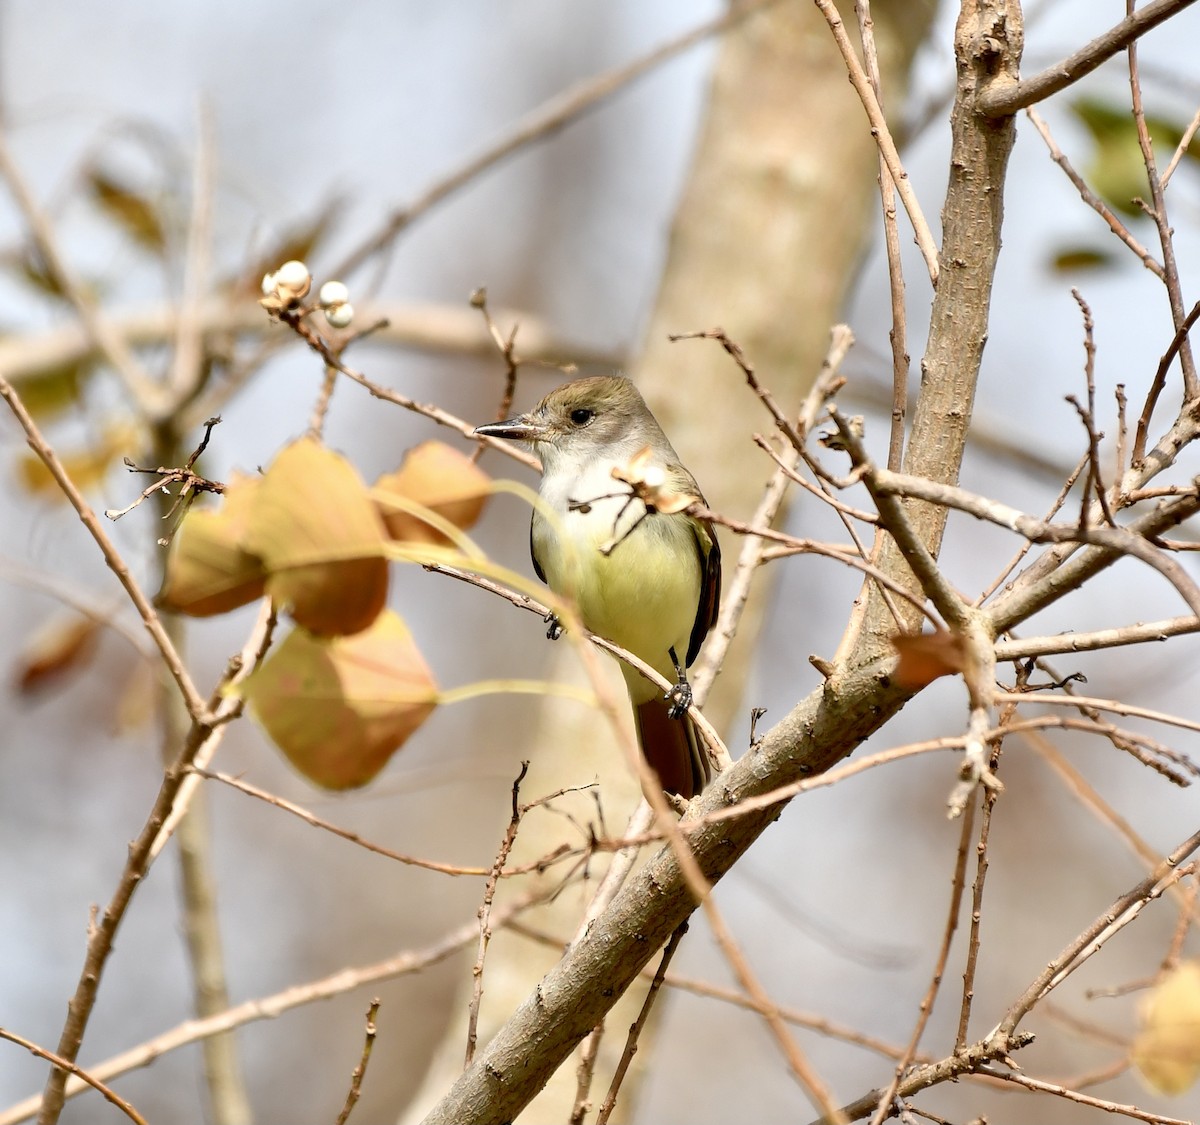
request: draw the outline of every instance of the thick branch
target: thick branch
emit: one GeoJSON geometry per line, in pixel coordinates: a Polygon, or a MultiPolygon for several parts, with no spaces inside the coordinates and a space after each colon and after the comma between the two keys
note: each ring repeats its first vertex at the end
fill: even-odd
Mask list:
{"type": "MultiPolygon", "coordinates": [[[[1004,177],[1015,134],[1012,120],[990,121],[977,112],[977,102],[990,85],[1015,81],[1023,42],[1021,11],[1015,0],[964,0],[955,35],[958,81],[951,121],[953,139],[943,225],[941,268],[933,305],[928,346],[922,361],[922,388],[917,401],[904,467],[910,474],[943,483],[957,483],[985,343],[1003,213],[1004,177]]],[[[889,650],[888,638],[896,625],[879,592],[869,585],[864,616],[850,661],[869,661],[889,650]]],[[[910,500],[905,505],[912,528],[934,558],[939,554],[946,516],[944,507],[910,500]]],[[[916,589],[916,583],[893,539],[884,537],[877,563],[884,572],[916,589]]],[[[903,626],[912,629],[921,623],[911,609],[901,607],[903,626]]]]}
{"type": "MultiPolygon", "coordinates": [[[[626,887],[613,904],[543,980],[426,1119],[427,1125],[453,1125],[467,1120],[480,1125],[510,1121],[532,1099],[575,1046],[598,1023],[679,924],[697,907],[672,851],[664,848],[626,887]]],[[[881,664],[834,678],[803,702],[691,805],[688,822],[825,769],[852,751],[873,730],[893,715],[909,696],[890,682],[881,664]]],[[[700,829],[688,836],[698,863],[709,881],[718,881],[780,813],[777,804],[700,829]]]]}

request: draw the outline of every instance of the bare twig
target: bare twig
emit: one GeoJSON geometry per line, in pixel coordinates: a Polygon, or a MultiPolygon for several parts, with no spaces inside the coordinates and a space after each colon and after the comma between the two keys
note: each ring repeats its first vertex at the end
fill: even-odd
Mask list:
{"type": "Polygon", "coordinates": [[[1014,83],[994,84],[982,93],[978,102],[979,111],[990,117],[1005,117],[1044,99],[1072,84],[1095,69],[1151,29],[1190,5],[1194,0],[1151,0],[1113,27],[1064,59],[1029,78],[1014,83]]]}
{"type": "MultiPolygon", "coordinates": [[[[309,810],[286,799],[252,785],[244,780],[222,772],[203,769],[194,769],[198,775],[208,780],[217,781],[293,815],[311,826],[331,833],[371,852],[404,864],[452,876],[486,877],[491,871],[491,867],[453,865],[398,852],[368,840],[353,831],[343,828],[317,816],[309,810]]],[[[569,851],[568,846],[564,844],[553,853],[531,863],[503,869],[501,877],[510,877],[544,869],[569,851]]]]}
{"type": "MultiPolygon", "coordinates": [[[[146,1042],[89,1068],[89,1074],[104,1081],[150,1064],[168,1052],[259,1020],[274,1019],[292,1009],[344,994],[356,988],[417,973],[449,957],[478,939],[478,923],[474,918],[423,949],[404,951],[382,961],[363,966],[341,969],[331,975],[240,1004],[216,1016],[186,1021],[146,1042]]],[[[501,928],[530,907],[555,893],[557,889],[529,891],[511,904],[495,912],[491,922],[493,930],[501,928]]],[[[0,1114],[0,1125],[17,1125],[38,1113],[43,1101],[42,1097],[33,1097],[10,1107],[0,1114]]],[[[74,1097],[87,1088],[81,1079],[72,1078],[67,1084],[65,1097],[74,1097]]]]}
{"type": "Polygon", "coordinates": [[[335,349],[309,325],[301,314],[285,310],[279,314],[279,319],[295,331],[327,365],[367,389],[372,396],[420,414],[469,438],[485,442],[523,464],[535,469],[541,468],[538,459],[518,448],[514,443],[492,438],[477,438],[474,433],[475,425],[457,417],[435,405],[419,403],[405,395],[375,383],[366,376],[343,363],[335,349]]]}
{"type": "MultiPolygon", "coordinates": [[[[889,469],[898,471],[902,465],[908,393],[908,378],[910,359],[907,350],[907,320],[903,269],[896,213],[895,183],[881,150],[879,157],[879,181],[885,248],[887,259],[892,321],[889,332],[892,354],[892,408],[887,465],[889,469]]],[[[863,51],[863,62],[873,91],[882,110],[883,100],[880,70],[869,0],[855,0],[855,10],[858,21],[863,51]]]]}
{"type": "Polygon", "coordinates": [[[1080,934],[1034,979],[1024,992],[1009,1008],[998,1027],[1000,1034],[1011,1035],[1019,1023],[1040,1000],[1097,952],[1109,939],[1135,919],[1148,904],[1158,898],[1171,886],[1195,872],[1197,865],[1193,863],[1180,867],[1179,863],[1200,846],[1200,833],[1196,833],[1177,848],[1144,880],[1114,901],[1111,907],[1080,934]]]}
{"type": "Polygon", "coordinates": [[[1161,177],[1161,187],[1165,191],[1175,171],[1182,159],[1188,152],[1200,126],[1200,110],[1198,110],[1184,131],[1174,153],[1161,177]]]}
{"type": "Polygon", "coordinates": [[[482,901],[478,911],[479,933],[477,956],[472,972],[473,980],[473,990],[468,1012],[468,1026],[464,1068],[469,1067],[474,1056],[477,1039],[478,1020],[483,990],[483,971],[487,948],[492,934],[490,923],[492,905],[499,879],[515,841],[521,820],[522,810],[519,800],[520,784],[528,772],[530,762],[526,759],[512,785],[511,802],[511,819],[498,851],[486,884],[482,901]]]}
{"type": "Polygon", "coordinates": [[[73,1076],[81,1085],[85,1084],[96,1090],[137,1125],[147,1125],[145,1118],[129,1103],[90,1072],[5,1028],[0,1027],[0,1039],[4,1039],[24,1048],[34,1055],[47,1061],[73,1076]]]}
{"type": "Polygon", "coordinates": [[[1002,1070],[990,1066],[981,1068],[978,1073],[1038,1092],[1052,1094],[1073,1102],[1155,1125],[1190,1125],[1189,1121],[1139,1109],[1135,1106],[1098,1098],[1083,1093],[1077,1090],[1032,1078],[1020,1072],[1007,1069],[1002,1070]]]}
{"type": "Polygon", "coordinates": [[[169,417],[177,412],[179,407],[197,393],[204,375],[204,362],[201,308],[209,273],[215,172],[215,146],[212,117],[206,106],[202,106],[198,115],[198,137],[194,167],[190,217],[185,248],[184,273],[178,311],[178,320],[170,371],[168,378],[169,399],[162,404],[162,418],[169,417]]]}
{"type": "MultiPolygon", "coordinates": [[[[1131,105],[1151,196],[1149,211],[1158,231],[1164,270],[1163,278],[1175,328],[1179,333],[1185,321],[1184,302],[1174,244],[1174,233],[1170,224],[1166,202],[1158,172],[1152,139],[1143,108],[1140,77],[1138,70],[1136,41],[1131,41],[1127,49],[1131,94],[1131,105]]],[[[1183,378],[1183,398],[1186,403],[1195,402],[1200,393],[1200,384],[1190,343],[1186,336],[1180,345],[1179,354],[1183,378]]],[[[1125,0],[1128,19],[1136,16],[1133,0],[1125,0]]]]}
{"type": "Polygon", "coordinates": [[[608,1091],[597,1116],[596,1125],[607,1125],[613,1111],[619,1091],[637,1048],[639,1038],[658,993],[663,984],[667,969],[688,927],[686,920],[675,930],[664,949],[658,968],[653,978],[635,1022],[630,1027],[626,1043],[608,1091]]]}
{"type": "Polygon", "coordinates": [[[93,346],[104,355],[123,380],[135,408],[148,415],[155,416],[163,402],[163,388],[146,372],[121,335],[114,331],[99,311],[85,287],[78,282],[61,254],[51,221],[37,201],[12,156],[5,131],[0,128],[0,172],[27,224],[38,254],[61,290],[73,306],[93,346]]]}
{"type": "Polygon", "coordinates": [[[889,1114],[901,1080],[915,1057],[920,1041],[932,1012],[941,985],[954,935],[957,929],[965,886],[965,874],[969,849],[974,830],[974,804],[970,803],[963,819],[952,880],[952,892],[942,939],[929,985],[920,1005],[918,1017],[902,1058],[898,1061],[891,1081],[879,1098],[877,1106],[871,1118],[871,1125],[881,1125],[889,1114]]]}
{"type": "Polygon", "coordinates": [[[361,1094],[361,1086],[371,1055],[377,1033],[376,1020],[381,1003],[377,997],[371,1003],[366,1014],[364,1041],[360,1060],[352,1072],[350,1086],[344,1106],[335,1121],[335,1125],[345,1125],[361,1094]]]}
{"type": "Polygon", "coordinates": [[[721,33],[775,0],[755,0],[732,5],[728,11],[666,42],[629,63],[586,80],[552,98],[519,122],[495,143],[487,147],[429,187],[410,203],[393,211],[380,231],[372,235],[345,257],[333,274],[340,276],[351,273],[371,257],[387,248],[397,236],[418,218],[475,180],[483,173],[522,149],[559,131],[612,95],[665,62],[708,38],[721,33]]]}
{"type": "Polygon", "coordinates": [[[1042,137],[1054,161],[1064,172],[1076,188],[1084,202],[1090,207],[1105,221],[1109,228],[1141,261],[1144,266],[1161,279],[1165,276],[1163,266],[1133,234],[1119,217],[1087,184],[1071,164],[1051,135],[1047,124],[1037,111],[1031,108],[1026,111],[1029,119],[1042,137]]]}
{"type": "Polygon", "coordinates": [[[129,596],[151,638],[154,642],[168,671],[177,684],[192,717],[199,724],[211,719],[208,707],[200,696],[156,612],[107,534],[92,508],[72,480],[54,450],[45,439],[10,382],[0,373],[0,393],[26,434],[28,444],[49,471],[100,549],[105,561],[129,596]]]}
{"type": "Polygon", "coordinates": [[[1170,366],[1200,315],[1200,302],[1197,302],[1177,329],[1171,343],[1161,358],[1150,387],[1136,429],[1131,461],[1133,466],[1138,466],[1145,460],[1145,451],[1151,419],[1160,394],[1165,387],[1165,382],[1170,366]]]}
{"type": "Polygon", "coordinates": [[[936,287],[939,275],[938,249],[904,168],[881,106],[870,81],[862,66],[839,13],[832,0],[814,0],[828,23],[847,67],[850,80],[861,100],[881,155],[887,166],[913,229],[917,245],[925,261],[932,286],[936,287]]]}

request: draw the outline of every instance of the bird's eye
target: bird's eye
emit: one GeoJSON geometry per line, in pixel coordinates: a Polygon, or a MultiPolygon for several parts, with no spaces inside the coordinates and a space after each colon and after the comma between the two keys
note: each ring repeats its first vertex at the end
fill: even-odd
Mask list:
{"type": "Polygon", "coordinates": [[[576,408],[570,412],[570,418],[573,423],[578,426],[583,426],[590,422],[595,415],[594,411],[588,408],[576,408]]]}

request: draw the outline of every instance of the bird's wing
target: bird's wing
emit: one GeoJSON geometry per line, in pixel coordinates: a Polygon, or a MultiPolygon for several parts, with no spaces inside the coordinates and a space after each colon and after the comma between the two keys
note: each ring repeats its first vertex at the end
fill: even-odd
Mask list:
{"type": "Polygon", "coordinates": [[[712,525],[707,521],[693,521],[693,529],[701,570],[701,584],[696,616],[690,636],[686,663],[689,667],[696,658],[705,638],[715,622],[719,611],[721,582],[721,562],[720,551],[712,525]]]}

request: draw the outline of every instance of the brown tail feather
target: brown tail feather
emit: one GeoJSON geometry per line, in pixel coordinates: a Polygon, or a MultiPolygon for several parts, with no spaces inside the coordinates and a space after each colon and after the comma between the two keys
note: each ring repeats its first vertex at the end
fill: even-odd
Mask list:
{"type": "Polygon", "coordinates": [[[664,790],[689,799],[701,792],[711,776],[707,755],[690,718],[672,719],[668,713],[668,702],[657,696],[634,706],[635,722],[641,747],[646,760],[657,775],[664,790]]]}

